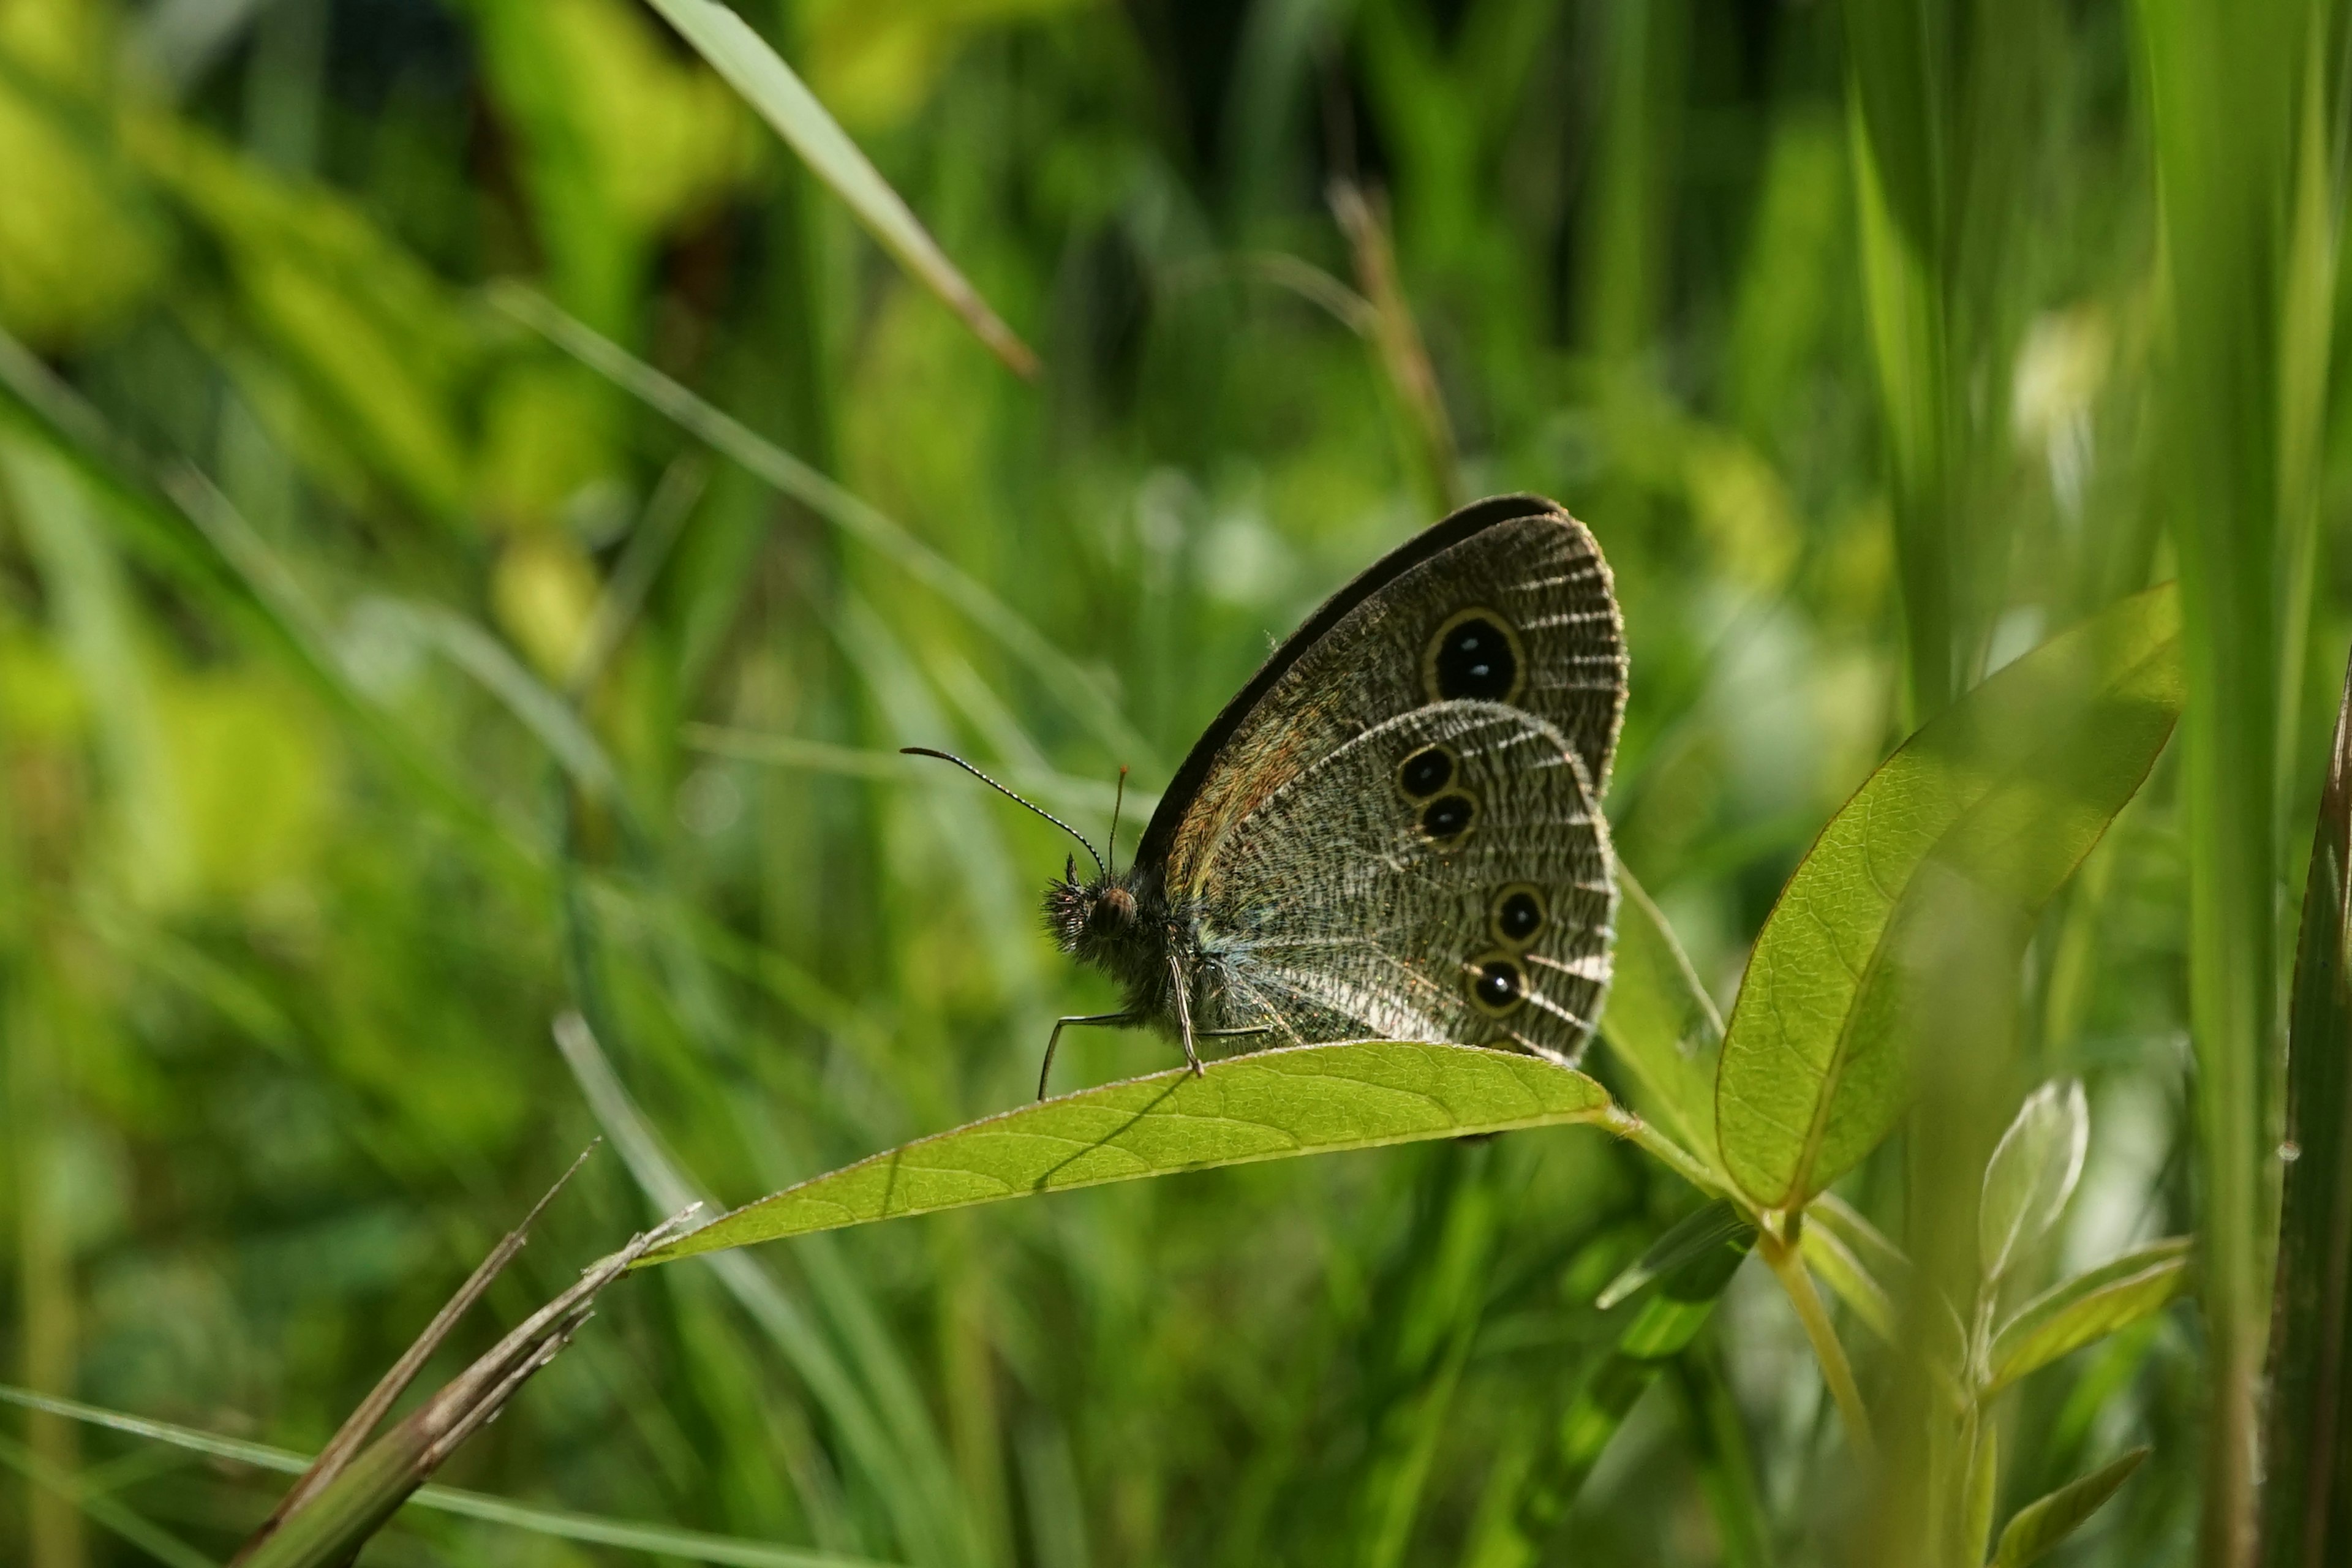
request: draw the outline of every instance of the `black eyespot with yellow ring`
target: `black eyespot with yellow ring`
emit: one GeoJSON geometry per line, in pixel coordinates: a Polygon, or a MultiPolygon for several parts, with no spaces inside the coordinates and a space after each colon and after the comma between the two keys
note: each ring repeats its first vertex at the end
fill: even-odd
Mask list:
{"type": "Polygon", "coordinates": [[[1428,803],[1420,815],[1419,825],[1423,835],[1433,843],[1449,846],[1458,843],[1469,833],[1477,817],[1477,805],[1472,796],[1459,792],[1450,792],[1439,795],[1428,803]]]}
{"type": "Polygon", "coordinates": [[[1505,952],[1493,952],[1470,960],[1465,965],[1465,991],[1475,1008],[1489,1017],[1501,1018],[1514,1014],[1526,1005],[1528,990],[1526,973],[1517,956],[1505,952]]]}
{"type": "Polygon", "coordinates": [[[1508,884],[1496,891],[1489,904],[1489,930],[1496,944],[1511,952],[1524,951],[1538,940],[1549,924],[1548,901],[1541,889],[1528,882],[1508,884]]]}
{"type": "Polygon", "coordinates": [[[1514,702],[1524,689],[1527,659],[1517,633],[1503,616],[1489,608],[1475,606],[1459,610],[1444,621],[1425,647],[1423,663],[1423,688],[1430,700],[1474,700],[1503,703],[1514,702]]]}
{"type": "Polygon", "coordinates": [[[1443,744],[1432,743],[1422,747],[1406,756],[1398,767],[1396,774],[1397,786],[1406,798],[1417,803],[1426,801],[1436,795],[1452,782],[1458,771],[1458,761],[1452,750],[1443,744]]]}

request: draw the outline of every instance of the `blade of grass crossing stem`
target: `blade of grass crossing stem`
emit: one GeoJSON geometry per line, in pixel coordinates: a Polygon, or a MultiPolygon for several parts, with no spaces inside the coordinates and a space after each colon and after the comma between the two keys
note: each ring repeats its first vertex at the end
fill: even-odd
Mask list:
{"type": "Polygon", "coordinates": [[[89,1518],[169,1568],[217,1568],[215,1561],[72,1474],[64,1472],[14,1439],[0,1435],[0,1464],[18,1472],[28,1481],[72,1504],[89,1518]]]}
{"type": "Polygon", "coordinates": [[[1876,1147],[1910,1101],[1912,1036],[1937,1021],[1904,997],[1937,982],[1941,949],[1928,937],[1966,912],[1982,932],[1980,963],[1998,967],[2000,941],[2022,942],[2032,920],[2142,783],[2170,732],[2180,704],[2178,599],[2168,586],[2130,598],[2009,666],[1906,741],[1833,818],[1791,877],[1759,934],[1730,1018],[1716,1083],[1716,1120],[1723,1168],[1760,1207],[1798,1206],[1876,1147]]]}
{"type": "Polygon", "coordinates": [[[1097,1184],[1296,1156],[1549,1125],[1588,1122],[1639,1141],[1646,1130],[1585,1075],[1531,1057],[1478,1047],[1413,1042],[1370,1041],[1270,1049],[1210,1063],[1198,1075],[1183,1067],[1063,1096],[910,1142],[740,1207],[647,1260],[652,1263],[885,1219],[1097,1184]]]}
{"type": "MultiPolygon", "coordinates": [[[[429,1484],[411,1495],[409,1505],[562,1539],[738,1568],[893,1568],[880,1562],[531,1505],[478,1492],[429,1484]]],[[[51,1398],[0,1384],[0,1402],[42,1411],[236,1464],[299,1477],[314,1460],[299,1453],[66,1400],[51,1398]]]]}
{"type": "Polygon", "coordinates": [[[823,516],[953,605],[1024,663],[1113,752],[1144,768],[1154,753],[1093,676],[1077,665],[993,593],[872,505],[570,316],[533,289],[501,281],[486,290],[490,301],[759,479],[823,516]]]}
{"type": "Polygon", "coordinates": [[[904,202],[775,50],[733,11],[710,0],[647,0],[731,87],[770,124],[896,259],[953,310],[993,354],[1024,378],[1034,378],[1039,367],[1034,354],[1002,321],[943,252],[904,202]]]}
{"type": "Polygon", "coordinates": [[[2291,999],[2286,1135],[2296,1154],[2284,1173],[2265,1452],[2270,1456],[2263,1491],[2263,1561],[2272,1568],[2315,1568],[2352,1556],[2352,970],[2347,969],[2347,936],[2352,934],[2352,667],[2347,668],[2308,869],[2291,999]]]}
{"type": "MultiPolygon", "coordinates": [[[[969,1561],[972,1542],[943,1445],[919,1399],[894,1401],[889,1416],[817,1323],[773,1275],[751,1258],[727,1254],[710,1259],[722,1284],[784,1355],[827,1416],[858,1469],[879,1499],[910,1562],[927,1564],[969,1561]]],[[[555,1038],[596,1120],[656,1209],[697,1199],[695,1186],[671,1159],[613,1070],[584,1018],[567,1013],[555,1024],[555,1038]]],[[[904,1386],[904,1374],[883,1378],[885,1388],[904,1386]]]]}
{"type": "Polygon", "coordinates": [[[2167,358],[2155,409],[2158,487],[2181,565],[2189,695],[2182,780],[2189,883],[2190,1018],[2195,1061],[2200,1269],[2207,1347],[2200,1559],[2206,1568],[2242,1568],[2255,1551],[2261,1364],[2268,1318],[2273,1196],[2283,1074],[2275,995],[2279,942],[2276,885],[2284,840],[2277,761],[2288,738],[2279,703],[2287,668],[2303,655],[2285,639],[2303,620],[2294,564],[2305,558],[2311,516],[2290,511],[2313,478],[2282,471],[2283,458],[2309,466],[2316,451],[2289,439],[2281,411],[2287,265],[2281,214],[2292,210],[2296,94],[2307,88],[2297,53],[2308,45],[2309,5],[2239,6],[2227,0],[2142,0],[2137,7],[2158,188],[2167,358]]]}

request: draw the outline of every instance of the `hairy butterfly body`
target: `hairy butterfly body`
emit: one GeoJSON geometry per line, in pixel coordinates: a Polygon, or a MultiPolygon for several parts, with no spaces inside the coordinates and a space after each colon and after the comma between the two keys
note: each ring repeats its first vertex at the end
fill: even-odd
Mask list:
{"type": "Polygon", "coordinates": [[[1122,1013],[1062,1019],[1066,1024],[1152,1024],[1176,1037],[1197,1069],[1196,1037],[1248,1036],[1272,1046],[1381,1037],[1494,1045],[1573,1063],[1592,1029],[1606,993],[1616,897],[1608,833],[1601,810],[1626,692],[1622,626],[1606,563],[1583,525],[1543,498],[1510,495],[1469,505],[1407,542],[1338,592],[1274,654],[1196,743],[1160,801],[1131,863],[1080,882],[1072,866],[1045,893],[1046,922],[1063,951],[1109,973],[1126,994],[1122,1013]]]}

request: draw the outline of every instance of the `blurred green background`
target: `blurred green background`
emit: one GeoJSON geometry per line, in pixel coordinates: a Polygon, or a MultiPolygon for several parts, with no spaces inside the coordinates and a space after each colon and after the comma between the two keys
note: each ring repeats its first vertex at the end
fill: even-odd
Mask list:
{"type": "MultiPolygon", "coordinates": [[[[961,776],[892,757],[901,743],[958,748],[1099,831],[1125,763],[1131,825],[1211,714],[1321,595],[1461,498],[1534,489],[1590,521],[1617,572],[1633,688],[1610,811],[1619,843],[1724,1001],[1777,888],[1826,816],[1918,717],[2084,613],[2174,571],[2161,523],[2165,269],[2142,12],[2107,3],[1961,7],[1916,103],[1820,0],[744,0],[743,5],[1045,363],[1034,383],[1012,375],[635,0],[0,0],[0,1350],[25,1387],[311,1450],[549,1180],[628,1103],[688,1181],[730,1203],[1026,1097],[1051,1017],[1113,1001],[1051,952],[1033,903],[1067,844],[961,776]],[[899,524],[933,555],[879,547],[719,455],[499,307],[518,279],[899,524]],[[577,1008],[613,1069],[600,1117],[550,1029],[577,1008]],[[1902,337],[1913,286],[1938,300],[1926,370],[1902,337]],[[1916,109],[1925,174],[1887,159],[1916,109]]],[[[902,1223],[633,1279],[446,1479],[549,1504],[908,1564],[1501,1563],[1496,1529],[1614,1332],[1594,1293],[1693,1200],[1630,1150],[1575,1130],[1234,1170],[902,1223]]],[[[2185,868],[2169,761],[2048,919],[2028,972],[2023,1081],[2077,1072],[2093,1097],[2091,1166],[2052,1271],[2189,1226],[2185,868]]],[[[1755,1268],[1613,1438],[1547,1562],[1822,1562],[1856,1504],[1816,1369],[1789,1310],[1755,1268]]],[[[2142,1440],[2157,1456],[2068,1562],[2186,1562],[2196,1521],[2197,1328],[2176,1309],[2030,1384],[2003,1455],[2010,1507],[2142,1440]]],[[[278,1482],[109,1434],[10,1413],[0,1432],[215,1560],[266,1513],[278,1482]]],[[[2314,416],[2315,609],[2290,630],[2283,791],[2305,823],[2352,597],[2334,553],[2352,428],[2314,416]]],[[[661,1207],[646,1145],[592,1162],[453,1353],[479,1346],[661,1207]]],[[[368,1563],[562,1565],[647,1558],[410,1510],[368,1563]]],[[[0,1557],[45,1568],[149,1560],[50,1489],[0,1484],[0,1557]]],[[[1167,1066],[1150,1036],[1083,1031],[1065,1043],[1065,1086],[1167,1066]]],[[[1849,1185],[1876,1213],[1900,1204],[1899,1148],[1849,1185]]],[[[2334,315],[2333,239],[2308,309],[2334,315]]]]}

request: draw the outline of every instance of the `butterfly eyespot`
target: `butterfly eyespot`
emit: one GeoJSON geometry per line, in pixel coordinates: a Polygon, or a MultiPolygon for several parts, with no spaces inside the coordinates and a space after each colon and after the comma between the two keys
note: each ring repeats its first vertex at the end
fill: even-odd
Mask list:
{"type": "Polygon", "coordinates": [[[1468,795],[1450,793],[1439,796],[1425,806],[1419,818],[1422,832],[1431,840],[1441,843],[1452,843],[1467,833],[1476,816],[1476,804],[1468,795]]]}
{"type": "Polygon", "coordinates": [[[1455,773],[1455,758],[1446,747],[1432,743],[1413,752],[1398,766],[1397,780],[1399,788],[1410,800],[1423,801],[1436,795],[1451,782],[1455,773]]]}
{"type": "Polygon", "coordinates": [[[1548,924],[1548,908],[1542,891],[1532,884],[1518,883],[1507,886],[1496,893],[1490,906],[1489,927],[1496,942],[1507,948],[1520,951],[1532,943],[1548,924]]]}
{"type": "Polygon", "coordinates": [[[1526,658],[1517,633],[1500,615],[1485,608],[1474,607],[1457,612],[1446,619],[1428,643],[1423,660],[1423,685],[1432,700],[1475,700],[1508,703],[1519,695],[1526,658]]]}
{"type": "Polygon", "coordinates": [[[1473,960],[1466,965],[1465,982],[1470,1000],[1482,1013],[1497,1017],[1507,1016],[1525,1005],[1528,992],[1526,974],[1517,960],[1508,953],[1493,952],[1473,960]]]}

